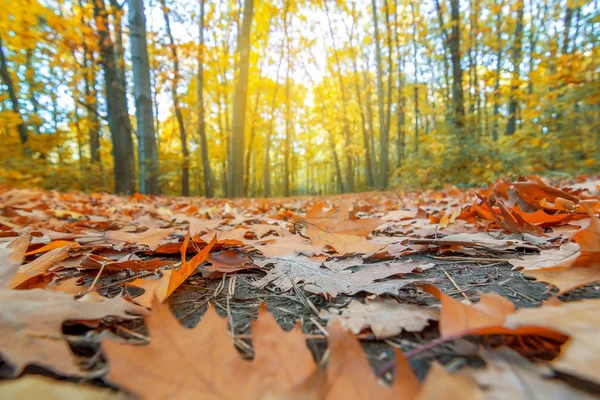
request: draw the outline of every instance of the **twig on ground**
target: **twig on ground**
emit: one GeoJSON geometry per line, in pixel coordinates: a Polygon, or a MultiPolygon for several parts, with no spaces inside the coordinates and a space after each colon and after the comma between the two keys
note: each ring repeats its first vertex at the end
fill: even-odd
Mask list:
{"type": "Polygon", "coordinates": [[[470,303],[472,302],[466,294],[464,290],[462,290],[456,282],[444,268],[440,267],[441,270],[450,281],[460,294],[470,303]]]}

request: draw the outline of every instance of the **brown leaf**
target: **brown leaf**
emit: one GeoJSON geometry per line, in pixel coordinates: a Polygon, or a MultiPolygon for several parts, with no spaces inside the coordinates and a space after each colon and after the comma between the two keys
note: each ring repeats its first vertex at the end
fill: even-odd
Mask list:
{"type": "Polygon", "coordinates": [[[530,335],[546,337],[563,343],[568,337],[554,330],[539,327],[535,324],[516,328],[506,328],[505,323],[507,317],[515,312],[515,307],[510,301],[495,293],[484,293],[477,304],[464,304],[443,293],[435,286],[428,284],[422,286],[424,291],[431,294],[442,302],[442,307],[439,320],[440,337],[445,338],[456,338],[467,335],[491,335],[495,334],[530,335]]]}
{"type": "Polygon", "coordinates": [[[143,398],[159,398],[182,399],[196,398],[209,399],[260,399],[290,391],[310,377],[316,368],[310,352],[306,346],[304,337],[298,328],[285,334],[263,307],[260,311],[258,321],[253,325],[255,353],[254,361],[243,360],[234,347],[227,328],[227,320],[218,317],[213,307],[209,308],[198,325],[192,329],[183,328],[172,314],[167,306],[155,302],[151,316],[145,319],[151,340],[148,346],[135,346],[107,341],[101,342],[109,364],[109,379],[125,389],[143,398]]]}
{"type": "Polygon", "coordinates": [[[559,371],[579,377],[600,384],[600,347],[597,337],[598,326],[600,326],[600,299],[587,299],[565,303],[547,303],[538,308],[523,308],[508,317],[504,325],[514,330],[533,325],[562,332],[571,338],[563,345],[559,356],[552,361],[553,367],[559,371]]]}
{"type": "Polygon", "coordinates": [[[21,266],[8,286],[12,289],[24,289],[36,279],[46,273],[51,268],[68,257],[69,250],[73,247],[74,243],[69,245],[55,249],[43,254],[35,260],[27,264],[21,266]]]}
{"type": "Polygon", "coordinates": [[[164,238],[172,234],[176,230],[172,229],[147,229],[146,231],[139,233],[134,233],[123,231],[108,231],[105,236],[109,240],[117,242],[120,242],[121,247],[127,243],[146,245],[151,250],[156,249],[164,238]]]}
{"type": "Polygon", "coordinates": [[[437,320],[439,316],[439,309],[398,302],[393,299],[385,299],[377,298],[370,301],[368,297],[365,304],[354,300],[345,308],[340,310],[333,308],[320,311],[319,316],[323,319],[329,319],[329,325],[338,322],[345,329],[350,331],[356,335],[365,329],[370,328],[376,337],[380,339],[396,336],[403,331],[414,332],[420,332],[428,325],[430,320],[437,320]]]}
{"type": "Polygon", "coordinates": [[[71,295],[38,289],[24,291],[2,289],[0,293],[0,302],[2,309],[0,316],[0,353],[3,359],[13,370],[13,375],[19,375],[27,365],[34,364],[48,369],[58,374],[70,376],[83,376],[85,372],[78,365],[66,340],[62,338],[62,322],[69,320],[94,321],[109,316],[113,316],[125,319],[133,318],[127,313],[144,313],[145,309],[134,305],[121,298],[98,301],[90,301],[85,297],[74,301],[71,295]]]}
{"type": "Polygon", "coordinates": [[[273,268],[269,270],[266,276],[254,282],[254,286],[263,287],[271,283],[277,286],[283,291],[291,290],[295,284],[303,283],[303,289],[313,293],[321,294],[327,297],[335,297],[339,294],[354,294],[362,291],[379,295],[387,293],[397,294],[399,289],[407,285],[426,282],[426,279],[393,279],[381,282],[382,279],[401,274],[405,274],[421,267],[423,263],[410,261],[390,264],[386,263],[366,264],[359,271],[341,270],[331,270],[303,256],[288,256],[261,260],[254,259],[253,263],[263,268],[273,263],[273,268]]]}
{"type": "Polygon", "coordinates": [[[11,399],[39,399],[54,400],[67,399],[90,400],[126,400],[130,397],[125,394],[117,392],[107,388],[101,388],[90,385],[86,385],[65,381],[61,381],[38,375],[28,375],[21,378],[7,381],[0,383],[0,398],[11,399]]]}
{"type": "Polygon", "coordinates": [[[0,288],[8,287],[10,283],[13,279],[19,268],[25,258],[25,254],[31,240],[31,234],[25,233],[10,242],[6,248],[0,249],[0,288]]]}
{"type": "Polygon", "coordinates": [[[342,254],[349,253],[366,253],[375,252],[385,247],[385,244],[380,244],[369,241],[366,238],[372,231],[386,222],[375,218],[350,219],[349,211],[353,201],[349,199],[341,203],[339,207],[331,209],[327,211],[323,211],[324,204],[320,202],[307,212],[305,220],[301,221],[306,225],[306,235],[310,238],[313,245],[322,247],[326,246],[330,246],[338,252],[342,254]]]}

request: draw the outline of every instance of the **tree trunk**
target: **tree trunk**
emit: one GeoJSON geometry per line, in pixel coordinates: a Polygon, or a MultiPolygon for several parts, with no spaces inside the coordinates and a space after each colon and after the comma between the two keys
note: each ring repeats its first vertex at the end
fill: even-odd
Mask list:
{"type": "Polygon", "coordinates": [[[286,43],[286,57],[287,61],[285,90],[285,105],[286,109],[285,118],[285,131],[284,154],[284,166],[283,189],[283,195],[286,197],[290,196],[290,152],[292,121],[291,98],[291,71],[292,67],[291,62],[291,38],[288,30],[289,26],[288,18],[289,0],[285,2],[284,11],[284,20],[283,22],[284,36],[286,43]]]}
{"type": "Polygon", "coordinates": [[[515,30],[515,40],[512,51],[513,55],[513,71],[512,75],[510,96],[509,103],[509,118],[508,120],[505,134],[508,136],[514,135],[516,128],[517,111],[518,105],[515,93],[518,88],[518,82],[520,78],[520,69],[522,45],[523,20],[524,12],[524,4],[523,0],[517,0],[517,18],[515,30]]]}
{"type": "Polygon", "coordinates": [[[464,128],[465,120],[464,97],[462,82],[462,72],[460,50],[460,25],[459,0],[451,0],[451,14],[452,26],[451,35],[448,39],[448,46],[451,56],[453,83],[452,88],[454,123],[457,129],[457,133],[459,140],[459,147],[462,151],[465,145],[464,128]]]}
{"type": "Polygon", "coordinates": [[[447,109],[450,109],[450,86],[449,71],[448,54],[447,45],[448,37],[448,33],[445,27],[445,23],[443,15],[443,11],[440,4],[439,0],[434,0],[435,7],[437,11],[438,18],[438,22],[440,26],[442,40],[444,48],[443,61],[444,66],[445,90],[445,97],[446,101],[447,109]]]}
{"type": "MultiPolygon", "coordinates": [[[[333,27],[329,18],[329,12],[327,4],[327,0],[323,2],[329,24],[329,29],[333,47],[335,61],[337,66],[337,79],[340,87],[343,118],[343,125],[345,144],[346,148],[351,145],[351,133],[349,125],[347,109],[347,98],[345,85],[343,79],[341,67],[341,63],[335,39],[335,35],[333,31],[333,27]]],[[[346,188],[351,192],[355,191],[354,174],[351,154],[345,149],[345,171],[347,186],[346,188]]]]}
{"type": "Polygon", "coordinates": [[[205,2],[204,0],[200,0],[199,31],[199,49],[198,62],[197,85],[198,117],[198,134],[200,141],[202,160],[204,184],[204,193],[207,198],[212,198],[214,195],[212,179],[212,173],[210,164],[206,134],[205,129],[204,91],[204,75],[203,71],[204,53],[204,22],[205,2]]]}
{"type": "Polygon", "coordinates": [[[419,71],[417,59],[417,28],[415,7],[414,0],[411,4],[412,19],[413,29],[413,63],[415,67],[415,78],[413,91],[414,105],[414,136],[415,140],[414,145],[414,153],[418,156],[419,148],[419,86],[418,88],[419,81],[418,77],[419,71]]]}
{"type": "Polygon", "coordinates": [[[244,0],[244,12],[242,25],[242,29],[238,38],[238,45],[237,50],[240,54],[239,70],[233,104],[232,123],[231,153],[232,173],[230,177],[230,188],[232,189],[228,195],[232,197],[242,197],[244,194],[244,170],[243,165],[245,130],[245,125],[247,94],[249,74],[250,38],[251,28],[253,13],[253,0],[244,0]]]}
{"type": "Polygon", "coordinates": [[[171,28],[169,15],[165,0],[160,0],[164,17],[166,30],[169,41],[169,46],[173,59],[173,74],[172,87],[171,89],[174,108],[178,125],[182,150],[182,156],[181,193],[182,196],[189,196],[189,163],[190,163],[187,139],[187,135],[180,105],[179,96],[177,90],[180,77],[179,60],[177,50],[171,28]]]}
{"type": "MultiPolygon", "coordinates": [[[[250,168],[252,155],[254,151],[253,148],[254,140],[256,133],[256,117],[259,111],[259,104],[261,92],[260,90],[261,86],[259,82],[258,88],[259,88],[256,94],[254,107],[250,129],[250,136],[248,146],[246,153],[246,157],[244,165],[245,171],[244,190],[245,196],[248,196],[249,192],[251,177],[250,168]]],[[[254,157],[254,166],[256,157],[254,157]]]]}
{"type": "Polygon", "coordinates": [[[92,0],[94,5],[94,14],[97,22],[100,53],[104,74],[109,127],[113,146],[112,152],[114,164],[115,192],[130,194],[135,191],[133,144],[130,121],[126,111],[126,97],[119,84],[117,68],[115,61],[114,46],[108,30],[109,22],[104,0],[92,0]]]}
{"type": "Polygon", "coordinates": [[[9,98],[12,104],[13,112],[19,116],[20,123],[17,126],[20,140],[23,147],[23,154],[27,156],[31,156],[31,150],[28,143],[28,134],[19,106],[15,88],[12,78],[8,69],[7,60],[4,52],[2,40],[0,36],[0,75],[2,78],[8,89],[9,98]]]}
{"type": "Polygon", "coordinates": [[[263,193],[264,197],[270,197],[271,193],[271,183],[270,160],[270,153],[271,139],[274,127],[275,116],[275,112],[277,104],[277,97],[279,86],[278,82],[280,75],[280,70],[282,65],[285,45],[285,37],[282,41],[279,61],[276,73],[275,83],[275,87],[272,100],[269,126],[267,136],[265,143],[265,159],[263,169],[263,193]]]}
{"type": "Polygon", "coordinates": [[[146,194],[156,194],[160,192],[158,181],[159,170],[152,110],[152,94],[150,80],[150,71],[146,35],[145,18],[143,0],[128,0],[129,12],[130,41],[134,80],[134,91],[136,110],[138,145],[138,179],[140,192],[146,194]]]}
{"type": "MultiPolygon", "coordinates": [[[[502,61],[503,51],[501,39],[502,15],[501,10],[496,16],[496,22],[495,33],[498,37],[497,42],[497,53],[496,58],[497,64],[495,82],[493,98],[494,102],[494,109],[493,116],[494,116],[492,132],[492,137],[493,141],[497,141],[499,136],[499,121],[500,117],[499,113],[500,107],[500,83],[502,67],[502,61]]],[[[500,11],[504,3],[504,0],[500,4],[500,11]]]]}
{"type": "Polygon", "coordinates": [[[385,123],[384,93],[381,48],[379,40],[378,17],[376,0],[371,0],[374,29],[374,39],[376,47],[377,81],[377,87],[378,107],[380,131],[380,159],[379,184],[380,188],[386,188],[388,183],[388,165],[389,143],[389,132],[385,123]]]}

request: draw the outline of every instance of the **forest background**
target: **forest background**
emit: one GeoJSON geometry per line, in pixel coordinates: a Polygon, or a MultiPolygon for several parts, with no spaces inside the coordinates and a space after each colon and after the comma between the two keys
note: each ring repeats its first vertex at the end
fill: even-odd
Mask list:
{"type": "Polygon", "coordinates": [[[481,186],[511,174],[575,175],[597,172],[600,159],[600,5],[598,0],[325,0],[181,0],[0,0],[0,185],[65,190],[241,197],[339,193],[402,187],[439,187],[449,183],[481,186]]]}

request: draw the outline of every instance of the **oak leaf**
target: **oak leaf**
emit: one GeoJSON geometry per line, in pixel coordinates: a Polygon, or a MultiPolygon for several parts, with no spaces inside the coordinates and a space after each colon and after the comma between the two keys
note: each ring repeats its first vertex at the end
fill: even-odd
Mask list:
{"type": "Polygon", "coordinates": [[[283,291],[291,290],[297,284],[303,283],[303,288],[309,292],[321,294],[327,297],[335,297],[339,294],[354,294],[362,291],[379,295],[387,293],[396,295],[400,289],[408,285],[426,282],[428,279],[393,279],[385,281],[380,280],[393,276],[409,273],[421,267],[424,263],[411,261],[392,263],[384,263],[366,264],[358,270],[354,271],[347,269],[335,270],[323,267],[321,263],[315,262],[304,256],[287,256],[262,260],[254,259],[253,263],[264,269],[267,265],[273,265],[265,277],[253,283],[254,286],[263,287],[272,283],[283,291]]]}
{"type": "Polygon", "coordinates": [[[130,392],[147,399],[163,398],[178,399],[200,398],[205,399],[259,399],[291,391],[310,377],[315,371],[316,367],[311,354],[305,344],[305,338],[298,327],[290,332],[284,333],[270,314],[262,307],[257,321],[253,324],[255,357],[253,361],[243,360],[233,345],[227,329],[227,320],[219,318],[213,306],[209,308],[198,325],[192,329],[187,329],[180,325],[166,305],[155,302],[152,314],[145,319],[151,342],[146,346],[135,346],[107,341],[101,342],[109,364],[109,379],[130,392]]]}
{"type": "Polygon", "coordinates": [[[27,264],[21,265],[18,271],[14,276],[9,285],[10,289],[23,289],[40,277],[48,272],[48,270],[67,258],[70,250],[75,244],[69,244],[69,245],[51,250],[48,252],[43,254],[33,261],[27,264]]]}
{"type": "Polygon", "coordinates": [[[65,381],[61,381],[38,375],[28,375],[21,378],[0,383],[0,398],[11,399],[37,399],[56,400],[67,399],[90,400],[126,400],[130,398],[125,393],[113,391],[107,388],[100,388],[90,385],[86,385],[65,381]]]}
{"type": "Polygon", "coordinates": [[[85,297],[75,301],[71,295],[39,289],[21,291],[2,289],[0,293],[0,302],[2,309],[0,316],[0,353],[3,359],[13,370],[13,375],[19,375],[26,365],[34,364],[48,369],[58,374],[70,376],[82,376],[86,374],[77,364],[68,344],[61,336],[63,322],[68,320],[93,321],[110,316],[126,319],[133,318],[128,313],[144,314],[146,310],[130,303],[121,298],[106,299],[97,297],[91,298],[85,297]]]}
{"type": "Polygon", "coordinates": [[[380,339],[396,336],[403,331],[414,332],[420,332],[428,325],[430,320],[437,320],[439,316],[439,308],[429,308],[406,303],[400,303],[393,299],[384,299],[378,298],[371,300],[367,298],[365,303],[354,300],[344,309],[331,308],[328,310],[322,309],[318,315],[323,319],[329,319],[329,325],[337,321],[344,329],[349,330],[354,334],[358,334],[369,327],[376,337],[380,339]]]}
{"type": "Polygon", "coordinates": [[[306,213],[306,218],[302,221],[306,228],[306,235],[310,238],[313,245],[322,247],[329,246],[339,253],[343,254],[356,252],[357,253],[368,253],[378,251],[385,247],[385,244],[377,243],[367,240],[367,236],[375,229],[386,222],[377,218],[350,219],[350,208],[353,202],[349,199],[342,202],[339,206],[326,211],[323,210],[324,204],[321,202],[317,203],[313,208],[306,213]]]}

